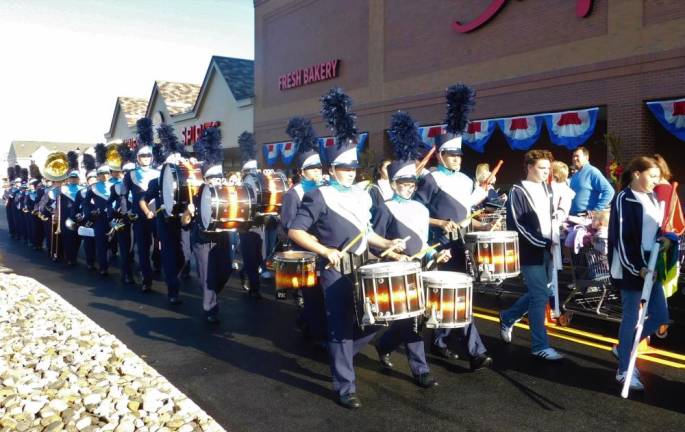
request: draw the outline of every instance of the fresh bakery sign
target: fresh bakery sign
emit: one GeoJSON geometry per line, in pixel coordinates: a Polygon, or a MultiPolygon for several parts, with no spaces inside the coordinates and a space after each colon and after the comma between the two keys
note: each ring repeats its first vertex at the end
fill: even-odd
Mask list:
{"type": "MultiPolygon", "coordinates": [[[[467,23],[463,23],[456,21],[452,24],[452,28],[456,31],[462,33],[467,33],[477,29],[483,26],[500,12],[509,0],[492,0],[485,10],[475,19],[467,23]]],[[[586,18],[592,11],[593,0],[576,0],[576,16],[580,18],[586,18]]]]}
{"type": "Polygon", "coordinates": [[[337,77],[340,64],[340,60],[337,59],[324,62],[307,67],[301,68],[280,76],[278,79],[279,90],[286,90],[330,79],[337,77]]]}

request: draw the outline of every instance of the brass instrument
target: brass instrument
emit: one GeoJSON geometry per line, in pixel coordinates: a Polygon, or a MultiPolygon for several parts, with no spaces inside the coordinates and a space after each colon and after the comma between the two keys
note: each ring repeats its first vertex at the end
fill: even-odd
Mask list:
{"type": "Polygon", "coordinates": [[[112,143],[107,145],[106,150],[106,162],[110,169],[114,171],[121,171],[122,163],[122,158],[119,153],[118,148],[119,144],[112,143]]]}
{"type": "MultiPolygon", "coordinates": [[[[51,181],[63,181],[68,177],[69,171],[69,165],[67,155],[62,152],[53,152],[48,155],[41,170],[44,177],[51,181]]],[[[61,200],[58,192],[57,199],[57,204],[52,216],[50,251],[50,256],[54,261],[59,259],[59,248],[61,236],[60,233],[60,224],[61,200]]]]}

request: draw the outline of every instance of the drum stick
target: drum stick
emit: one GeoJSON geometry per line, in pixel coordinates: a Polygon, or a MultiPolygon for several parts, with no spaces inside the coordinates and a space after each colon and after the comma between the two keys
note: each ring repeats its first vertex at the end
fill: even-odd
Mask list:
{"type": "Polygon", "coordinates": [[[493,231],[494,229],[502,220],[503,219],[502,216],[499,216],[496,220],[491,226],[489,231],[493,231]]]}
{"type": "Polygon", "coordinates": [[[497,164],[493,170],[492,169],[491,173],[487,179],[486,178],[485,185],[486,185],[490,184],[493,179],[496,175],[502,166],[504,161],[503,160],[499,160],[497,164]]]}
{"type": "Polygon", "coordinates": [[[411,260],[417,259],[426,253],[430,250],[434,250],[436,248],[441,244],[439,243],[435,243],[435,244],[427,246],[427,247],[421,250],[417,253],[411,256],[410,259],[411,260]]]}
{"type": "MultiPolygon", "coordinates": [[[[387,256],[390,252],[394,250],[395,246],[396,245],[394,245],[382,252],[380,256],[381,258],[387,256]]],[[[406,237],[401,240],[404,242],[408,241],[411,237],[409,236],[406,237]]]]}
{"type": "Polygon", "coordinates": [[[431,149],[424,157],[417,166],[416,171],[417,176],[420,175],[421,171],[422,171],[429,161],[434,152],[435,152],[436,148],[434,145],[431,149]]]}
{"type": "MultiPolygon", "coordinates": [[[[341,251],[343,254],[348,252],[348,250],[362,238],[364,234],[364,231],[360,231],[358,235],[349,242],[341,251]]],[[[329,269],[332,267],[330,263],[326,265],[325,269],[329,269]]]]}

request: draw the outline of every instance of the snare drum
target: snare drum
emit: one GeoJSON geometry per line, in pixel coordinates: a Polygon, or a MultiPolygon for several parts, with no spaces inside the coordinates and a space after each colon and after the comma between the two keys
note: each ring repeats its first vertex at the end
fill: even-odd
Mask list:
{"type": "Polygon", "coordinates": [[[376,322],[386,322],[415,317],[423,314],[425,305],[421,276],[421,267],[419,262],[380,262],[359,267],[358,275],[360,282],[359,286],[360,292],[358,298],[362,302],[363,312],[360,325],[370,325],[376,322]]]}
{"type": "Polygon", "coordinates": [[[462,273],[443,271],[425,271],[421,276],[425,290],[427,320],[424,325],[429,328],[455,328],[464,327],[470,324],[472,319],[472,278],[466,274],[462,273]]]}
{"type": "Polygon", "coordinates": [[[279,171],[265,173],[255,172],[246,173],[242,183],[249,188],[253,202],[255,205],[255,212],[254,216],[269,215],[279,215],[283,197],[288,188],[288,182],[286,176],[279,171]]]}
{"type": "Polygon", "coordinates": [[[165,163],[162,167],[160,174],[160,187],[163,210],[167,217],[178,216],[184,212],[188,204],[193,202],[194,197],[199,193],[199,190],[203,183],[203,178],[200,164],[187,161],[181,161],[178,165],[169,163],[165,163]]]}
{"type": "Polygon", "coordinates": [[[313,253],[305,251],[287,251],[275,253],[273,260],[273,264],[276,276],[275,285],[277,290],[290,289],[311,288],[316,286],[318,282],[316,263],[317,256],[313,253]]]}
{"type": "Polygon", "coordinates": [[[476,280],[480,282],[500,282],[505,279],[516,277],[520,274],[519,248],[518,233],[514,231],[483,231],[467,233],[465,239],[466,245],[469,249],[472,255],[476,280]]]}
{"type": "Polygon", "coordinates": [[[197,209],[200,223],[203,230],[216,232],[225,231],[234,231],[241,228],[250,222],[251,210],[251,199],[248,190],[243,186],[230,186],[225,184],[216,186],[206,185],[202,185],[200,193],[200,207],[197,209]]]}

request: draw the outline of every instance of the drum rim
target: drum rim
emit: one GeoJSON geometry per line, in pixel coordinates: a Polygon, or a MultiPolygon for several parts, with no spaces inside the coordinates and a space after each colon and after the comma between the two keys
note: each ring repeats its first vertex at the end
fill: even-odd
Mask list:
{"type": "Polygon", "coordinates": [[[391,315],[386,317],[387,316],[374,316],[374,320],[377,322],[385,322],[396,321],[398,320],[412,318],[425,314],[425,304],[420,310],[409,312],[404,312],[400,314],[391,315]]]}
{"type": "Polygon", "coordinates": [[[510,230],[504,230],[500,231],[472,231],[465,234],[466,240],[472,239],[476,241],[489,240],[518,240],[518,232],[510,230]]]}
{"type": "Polygon", "coordinates": [[[380,269],[384,265],[395,268],[384,271],[377,271],[376,275],[379,277],[396,276],[406,275],[421,272],[421,267],[420,262],[416,261],[403,262],[401,261],[385,261],[367,264],[358,268],[360,275],[365,276],[365,275],[372,276],[371,270],[376,269],[380,269]],[[404,264],[404,268],[399,266],[404,264]]]}
{"type": "MultiPolygon", "coordinates": [[[[473,281],[473,277],[466,273],[461,272],[457,272],[442,270],[433,270],[431,271],[425,271],[421,273],[422,282],[426,285],[427,280],[430,281],[432,276],[440,274],[452,275],[452,281],[454,275],[459,275],[462,279],[463,282],[467,282],[472,283],[473,281]]],[[[439,282],[443,282],[440,279],[439,282]]]]}
{"type": "Polygon", "coordinates": [[[274,263],[277,262],[286,262],[284,263],[290,262],[294,263],[309,262],[315,262],[318,256],[316,253],[308,251],[282,251],[274,254],[273,259],[274,263]],[[282,257],[283,253],[289,253],[287,252],[300,254],[305,255],[297,258],[288,258],[282,257]]]}

